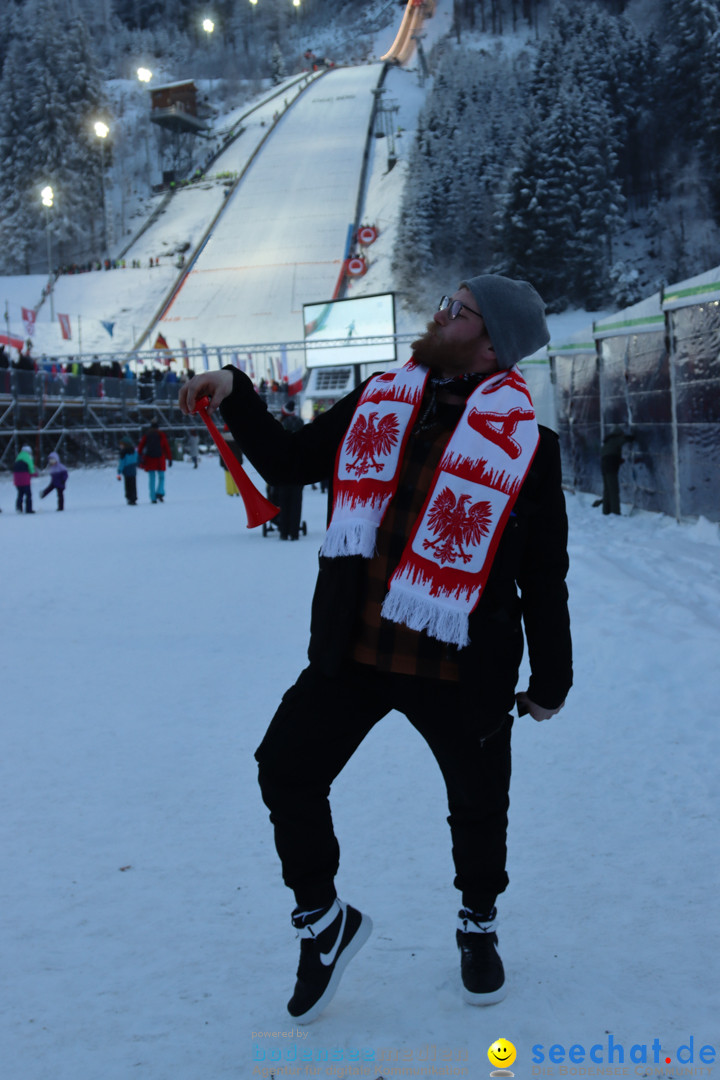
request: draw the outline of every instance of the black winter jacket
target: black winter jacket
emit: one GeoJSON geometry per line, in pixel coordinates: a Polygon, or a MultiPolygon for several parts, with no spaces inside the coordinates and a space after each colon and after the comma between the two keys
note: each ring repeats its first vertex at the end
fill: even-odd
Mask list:
{"type": "MultiPolygon", "coordinates": [[[[540,444],[500,542],[484,593],[469,620],[470,644],[459,652],[463,693],[470,711],[488,730],[512,710],[523,645],[522,623],[527,637],[531,675],[528,689],[531,700],[549,709],[560,706],[572,684],[571,644],[565,579],[568,568],[566,511],[562,492],[559,442],[553,431],[540,426],[540,444]]],[[[313,483],[333,475],[337,450],[350,423],[364,384],[297,432],[288,432],[270,415],[245,374],[232,367],[234,390],[221,406],[221,414],[245,454],[269,484],[313,483]]],[[[360,600],[359,593],[363,577],[361,556],[328,559],[322,556],[312,608],[309,658],[331,676],[337,673],[349,650],[360,600]]],[[[332,507],[332,488],[329,493],[328,516],[332,507]]]]}

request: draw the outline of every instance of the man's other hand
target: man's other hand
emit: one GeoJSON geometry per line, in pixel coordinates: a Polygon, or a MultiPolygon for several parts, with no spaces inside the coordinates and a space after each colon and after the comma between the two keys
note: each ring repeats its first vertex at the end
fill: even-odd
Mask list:
{"type": "Polygon", "coordinates": [[[529,713],[538,723],[559,713],[566,703],[564,702],[556,708],[552,709],[545,708],[532,701],[526,692],[521,692],[516,695],[516,701],[519,717],[529,713]]]}

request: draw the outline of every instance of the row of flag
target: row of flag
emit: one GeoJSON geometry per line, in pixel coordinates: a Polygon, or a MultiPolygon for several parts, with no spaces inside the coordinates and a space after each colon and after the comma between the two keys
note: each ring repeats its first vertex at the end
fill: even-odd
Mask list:
{"type": "MultiPolygon", "coordinates": [[[[25,335],[25,340],[11,333],[10,328],[11,317],[10,306],[6,301],[4,315],[7,331],[2,337],[5,344],[9,344],[19,349],[24,347],[26,339],[34,338],[37,321],[37,313],[36,309],[19,306],[20,317],[25,335]]],[[[72,340],[72,334],[71,315],[58,313],[57,318],[63,340],[72,340]]],[[[115,322],[107,320],[98,320],[112,339],[115,322]]]]}
{"type": "MultiPolygon", "coordinates": [[[[265,361],[271,378],[280,382],[287,382],[289,394],[296,394],[302,389],[303,375],[303,367],[298,367],[289,372],[287,352],[284,346],[281,350],[281,356],[276,358],[266,357],[265,361]]],[[[254,383],[256,376],[253,355],[248,352],[245,357],[241,357],[236,350],[231,355],[231,363],[247,374],[254,383]]],[[[158,332],[153,347],[164,353],[164,361],[168,366],[174,359],[168,343],[163,334],[158,332]]],[[[183,365],[186,370],[190,368],[190,357],[186,341],[181,339],[180,348],[183,358],[183,365]]],[[[209,349],[204,343],[201,347],[203,370],[209,370],[210,366],[209,349]]],[[[226,359],[221,348],[217,347],[217,356],[220,366],[224,366],[226,359]]]]}
{"type": "MultiPolygon", "coordinates": [[[[286,348],[282,348],[280,357],[264,357],[264,366],[271,380],[287,383],[289,393],[294,394],[302,390],[303,368],[298,366],[290,373],[286,348]]],[[[256,376],[253,355],[248,352],[245,357],[241,357],[236,350],[231,355],[231,363],[247,374],[255,382],[256,376]]],[[[37,313],[35,309],[20,306],[21,318],[26,337],[30,339],[34,337],[37,319],[37,313]]],[[[8,330],[7,334],[0,334],[0,343],[9,345],[21,351],[25,345],[25,341],[9,332],[10,320],[9,303],[5,303],[5,320],[8,330]]],[[[153,348],[163,353],[162,359],[168,367],[174,360],[170,347],[163,334],[157,333],[153,348]]],[[[58,313],[57,318],[63,340],[72,340],[71,315],[58,313]]],[[[183,359],[183,365],[186,370],[190,368],[190,356],[186,341],[180,340],[180,349],[183,359]]],[[[201,350],[203,369],[208,371],[210,367],[208,346],[202,345],[201,350]]],[[[115,322],[99,320],[109,336],[113,337],[115,322]]],[[[217,347],[217,357],[221,367],[227,362],[222,349],[217,347]]]]}
{"type": "MultiPolygon", "coordinates": [[[[22,317],[23,323],[27,337],[32,338],[34,334],[36,321],[36,311],[22,307],[22,317]]],[[[57,313],[57,318],[60,325],[62,338],[65,340],[72,340],[71,320],[70,315],[57,313]]],[[[110,337],[112,337],[115,323],[105,320],[99,320],[101,324],[106,330],[110,337]]]]}

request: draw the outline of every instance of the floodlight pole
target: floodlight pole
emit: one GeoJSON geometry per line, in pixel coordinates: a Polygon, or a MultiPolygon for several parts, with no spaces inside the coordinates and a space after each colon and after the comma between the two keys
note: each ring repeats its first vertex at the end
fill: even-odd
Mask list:
{"type": "MultiPolygon", "coordinates": [[[[202,28],[206,34],[206,38],[208,45],[208,52],[210,52],[212,35],[216,26],[211,18],[205,18],[202,24],[202,28]]],[[[212,97],[213,85],[213,78],[211,73],[210,78],[210,94],[212,97]]]]}
{"type": "Polygon", "coordinates": [[[419,64],[419,84],[424,87],[425,78],[429,77],[430,72],[425,54],[422,45],[422,40],[425,36],[425,32],[416,32],[411,35],[411,40],[416,42],[419,64]]]}
{"type": "Polygon", "coordinates": [[[50,211],[54,203],[54,195],[52,187],[48,185],[42,190],[41,195],[42,203],[46,211],[46,229],[47,245],[48,267],[48,288],[49,292],[51,320],[54,321],[54,285],[52,267],[51,231],[50,226],[50,211]]]}
{"type": "MultiPolygon", "coordinates": [[[[145,115],[144,136],[146,148],[147,168],[147,178],[149,194],[152,194],[152,170],[148,130],[148,123],[147,118],[145,115]]],[[[137,69],[138,80],[142,83],[149,84],[154,74],[147,68],[141,67],[137,69]]]]}
{"type": "Polygon", "coordinates": [[[48,260],[49,297],[50,301],[50,310],[51,320],[54,321],[54,293],[52,275],[51,241],[49,208],[46,208],[46,224],[48,260]]]}
{"type": "Polygon", "coordinates": [[[107,203],[105,173],[105,153],[104,149],[105,141],[109,133],[109,128],[103,121],[97,121],[94,126],[95,135],[100,139],[101,151],[101,169],[102,191],[103,221],[103,244],[105,253],[108,254],[108,236],[107,203]]]}

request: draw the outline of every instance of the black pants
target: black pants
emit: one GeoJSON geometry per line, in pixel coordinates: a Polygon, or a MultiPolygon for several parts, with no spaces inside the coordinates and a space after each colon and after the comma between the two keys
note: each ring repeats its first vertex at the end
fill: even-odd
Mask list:
{"type": "Polygon", "coordinates": [[[603,481],[603,493],[602,510],[603,514],[620,514],[619,470],[621,461],[614,458],[601,458],[601,469],[603,481]]]}
{"type": "Polygon", "coordinates": [[[278,485],[273,488],[273,497],[280,508],[280,512],[277,516],[276,521],[281,536],[297,539],[299,534],[302,507],[303,485],[278,485]]]}
{"type": "Polygon", "coordinates": [[[45,498],[54,489],[57,493],[58,510],[64,510],[64,489],[57,488],[52,482],[41,492],[41,498],[45,498]]]}
{"type": "Polygon", "coordinates": [[[17,486],[16,510],[22,513],[23,505],[25,505],[25,512],[32,512],[32,495],[30,486],[17,486]]]}
{"type": "MultiPolygon", "coordinates": [[[[334,879],[339,866],[339,846],[334,833],[329,802],[330,786],[372,727],[393,708],[404,713],[429,746],[441,770],[447,790],[456,886],[462,892],[464,905],[485,912],[507,885],[506,838],[511,765],[510,740],[512,717],[501,718],[499,729],[481,742],[476,726],[462,708],[458,684],[398,675],[385,675],[366,665],[348,664],[341,677],[330,679],[311,664],[286,693],[256,754],[261,792],[269,811],[286,885],[294,891],[298,906],[308,910],[324,906],[335,897],[334,879]]],[[[373,785],[375,790],[382,799],[382,785],[373,785]]],[[[420,786],[416,798],[424,798],[420,786]]]]}
{"type": "Polygon", "coordinates": [[[137,491],[136,476],[124,475],[124,492],[128,504],[133,505],[137,502],[137,491]]]}

